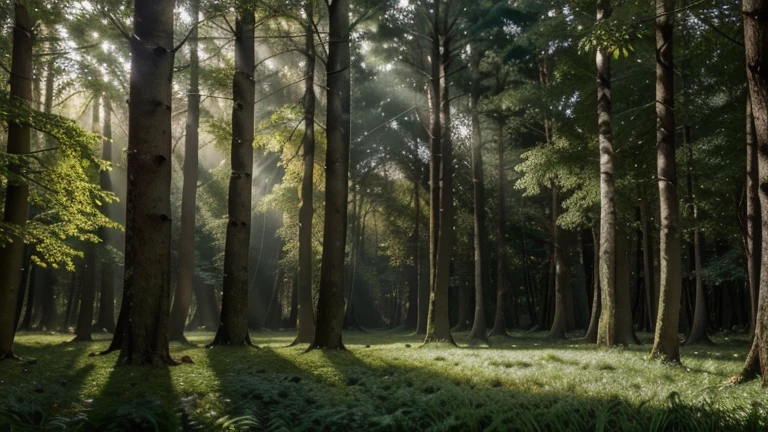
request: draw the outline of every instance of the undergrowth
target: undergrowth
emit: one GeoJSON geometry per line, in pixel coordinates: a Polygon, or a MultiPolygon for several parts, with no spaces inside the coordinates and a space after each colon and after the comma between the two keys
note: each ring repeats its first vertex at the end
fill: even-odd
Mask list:
{"type": "Polygon", "coordinates": [[[166,369],[146,367],[115,367],[115,356],[91,357],[87,355],[107,347],[108,335],[100,335],[94,343],[67,343],[68,336],[20,333],[15,348],[26,360],[0,363],[0,431],[34,430],[131,431],[290,431],[294,430],[441,431],[768,431],[768,397],[755,382],[739,386],[726,386],[727,379],[739,370],[750,345],[744,336],[715,336],[716,345],[684,348],[682,368],[648,360],[648,345],[623,349],[597,349],[576,339],[562,342],[547,342],[542,334],[514,333],[511,339],[492,340],[488,348],[468,348],[465,334],[458,334],[459,348],[442,345],[420,346],[419,338],[396,332],[355,333],[344,335],[349,352],[304,351],[305,347],[286,347],[292,339],[292,333],[268,332],[251,334],[261,348],[202,348],[212,335],[204,333],[188,335],[199,347],[172,345],[172,356],[189,356],[194,363],[166,369]]]}

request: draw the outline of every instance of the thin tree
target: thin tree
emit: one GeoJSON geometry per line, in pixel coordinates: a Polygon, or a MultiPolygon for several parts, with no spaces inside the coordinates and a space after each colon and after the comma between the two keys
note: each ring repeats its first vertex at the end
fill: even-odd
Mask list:
{"type": "Polygon", "coordinates": [[[499,336],[510,337],[506,331],[506,321],[504,311],[504,305],[506,300],[507,284],[505,276],[506,269],[505,248],[506,250],[505,233],[506,218],[505,213],[505,186],[506,174],[504,168],[504,121],[498,120],[497,141],[498,163],[497,169],[499,181],[498,188],[497,245],[497,295],[495,317],[493,327],[488,336],[499,336]]]}
{"type": "Polygon", "coordinates": [[[251,345],[248,329],[248,267],[251,212],[255,95],[255,83],[253,77],[255,66],[255,14],[252,4],[239,8],[235,30],[235,71],[233,81],[232,139],[231,150],[231,172],[228,203],[229,214],[226,235],[222,305],[220,324],[212,345],[251,345]]]}
{"type": "Polygon", "coordinates": [[[746,106],[746,191],[747,195],[746,199],[747,221],[746,238],[744,244],[746,254],[748,280],[750,295],[750,334],[755,335],[758,306],[760,279],[761,248],[762,242],[760,196],[759,192],[758,149],[751,99],[748,94],[746,106]]]}
{"type": "Polygon", "coordinates": [[[682,285],[681,272],[681,242],[680,238],[677,170],[675,156],[674,68],[673,55],[674,16],[675,0],[656,0],[656,104],[657,126],[657,172],[660,201],[661,226],[660,235],[660,287],[658,312],[655,336],[651,356],[671,362],[680,362],[678,328],[682,285]]]}
{"type": "MultiPolygon", "coordinates": [[[[632,327],[629,285],[617,283],[616,265],[617,255],[617,217],[615,205],[615,154],[613,148],[613,136],[611,118],[612,109],[611,90],[611,63],[610,54],[606,48],[601,46],[597,50],[596,58],[597,72],[598,118],[600,157],[601,201],[599,272],[600,299],[601,304],[597,338],[598,345],[606,346],[627,345],[634,342],[632,327]]],[[[598,24],[610,19],[612,12],[611,0],[603,0],[598,3],[597,16],[598,24]]]]}
{"type": "MultiPolygon", "coordinates": [[[[3,222],[16,227],[20,231],[10,237],[0,248],[0,362],[4,359],[17,359],[13,351],[13,343],[15,332],[15,305],[19,294],[24,251],[24,243],[21,236],[28,218],[28,203],[29,191],[28,184],[23,181],[9,181],[6,189],[3,222]]],[[[33,32],[32,23],[27,8],[17,0],[14,4],[14,17],[12,59],[10,82],[10,93],[13,100],[21,104],[31,104],[33,98],[32,91],[32,38],[33,32]]],[[[7,150],[8,154],[25,154],[30,152],[30,126],[9,122],[8,127],[7,150]]],[[[19,173],[19,167],[10,166],[12,172],[19,173]]]]}
{"type": "MultiPolygon", "coordinates": [[[[99,234],[102,242],[105,257],[101,263],[101,281],[99,307],[99,311],[96,325],[97,329],[104,329],[111,333],[115,333],[114,293],[115,264],[109,256],[108,248],[114,246],[114,233],[111,229],[102,227],[99,234]]],[[[102,129],[102,159],[112,163],[112,142],[111,119],[111,110],[108,99],[104,97],[103,102],[104,119],[102,129]]],[[[106,191],[113,191],[110,172],[105,170],[100,173],[100,187],[106,191]]],[[[101,212],[108,216],[108,204],[104,203],[100,206],[101,212]]]]}
{"type": "Polygon", "coordinates": [[[314,133],[315,121],[316,97],[314,82],[316,62],[316,55],[314,31],[315,24],[314,19],[315,1],[307,1],[305,7],[306,18],[305,29],[305,68],[304,121],[304,135],[302,140],[303,156],[303,172],[299,211],[299,252],[297,286],[296,292],[297,298],[297,335],[292,344],[311,343],[315,332],[315,320],[312,296],[312,232],[314,208],[313,204],[315,137],[314,133]]]}
{"type": "MultiPolygon", "coordinates": [[[[474,283],[475,303],[473,324],[469,335],[470,343],[487,342],[488,338],[483,294],[488,277],[487,263],[488,263],[486,240],[487,235],[485,221],[485,192],[482,155],[482,141],[479,106],[480,90],[480,53],[473,52],[470,64],[472,79],[472,86],[470,98],[471,102],[471,149],[473,193],[474,251],[474,283]]],[[[476,46],[474,51],[478,51],[476,46]]]]}
{"type": "Polygon", "coordinates": [[[200,0],[191,0],[190,5],[190,13],[195,23],[190,33],[188,41],[190,54],[190,79],[187,97],[187,114],[185,130],[185,135],[181,213],[181,222],[179,238],[179,253],[175,294],[169,321],[169,340],[187,342],[184,334],[184,330],[189,312],[193,291],[193,284],[195,249],[195,221],[198,172],[198,152],[200,109],[199,74],[198,43],[197,37],[198,30],[196,22],[198,18],[200,5],[200,0]]]}
{"type": "Polygon", "coordinates": [[[350,43],[349,0],[335,0],[328,2],[329,26],[327,73],[327,107],[326,130],[327,137],[326,166],[326,195],[322,258],[316,330],[310,348],[345,349],[342,339],[342,328],[345,314],[344,295],[344,267],[347,230],[347,217],[350,137],[350,43]]]}
{"type": "Polygon", "coordinates": [[[174,60],[173,37],[174,0],[137,0],[134,5],[133,34],[130,38],[131,50],[131,74],[129,100],[129,135],[127,159],[127,178],[124,296],[121,314],[125,313],[123,326],[119,330],[123,335],[115,334],[115,339],[123,338],[117,363],[166,365],[173,363],[169,353],[167,330],[170,305],[170,265],[171,219],[170,193],[171,179],[171,116],[173,64],[174,60]]]}

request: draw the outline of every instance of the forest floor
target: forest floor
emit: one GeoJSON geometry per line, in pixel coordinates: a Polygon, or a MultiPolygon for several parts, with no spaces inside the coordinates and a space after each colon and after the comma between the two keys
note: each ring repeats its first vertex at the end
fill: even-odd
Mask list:
{"type": "Polygon", "coordinates": [[[110,335],[98,335],[93,343],[70,343],[71,335],[22,333],[16,337],[16,351],[25,360],[0,362],[0,431],[37,429],[94,430],[267,430],[389,431],[424,430],[575,431],[768,430],[768,393],[760,390],[758,382],[728,387],[728,378],[739,372],[749,347],[747,335],[715,335],[715,345],[683,348],[683,366],[672,366],[649,360],[651,334],[640,334],[645,345],[623,349],[599,349],[576,338],[566,341],[546,341],[546,333],[512,333],[512,339],[492,339],[490,347],[467,347],[467,333],[456,333],[459,348],[442,345],[421,346],[421,338],[394,331],[344,334],[348,352],[304,351],[305,347],[286,347],[294,337],[292,332],[252,332],[252,338],[261,348],[203,348],[213,333],[193,333],[188,336],[199,347],[172,345],[173,357],[191,356],[193,363],[170,368],[115,367],[116,355],[89,358],[88,354],[107,348],[110,335]]]}

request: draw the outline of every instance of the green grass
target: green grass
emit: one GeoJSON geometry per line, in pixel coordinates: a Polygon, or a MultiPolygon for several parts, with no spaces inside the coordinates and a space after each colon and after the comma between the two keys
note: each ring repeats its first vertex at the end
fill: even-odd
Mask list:
{"type": "MultiPolygon", "coordinates": [[[[17,335],[16,350],[26,361],[0,363],[0,430],[364,430],[368,431],[435,430],[566,431],[768,430],[768,396],[755,381],[741,386],[726,386],[727,379],[739,371],[749,347],[745,336],[715,337],[716,345],[684,348],[682,368],[648,360],[650,335],[641,335],[646,345],[624,349],[597,349],[576,339],[560,342],[545,341],[544,334],[514,333],[512,339],[491,341],[490,347],[468,348],[466,333],[457,334],[458,348],[436,345],[420,347],[420,338],[395,332],[353,333],[344,335],[349,352],[304,351],[303,347],[286,348],[294,334],[262,331],[251,336],[261,349],[187,347],[172,345],[172,356],[189,355],[195,363],[166,369],[146,367],[115,367],[116,355],[90,358],[88,354],[105,348],[110,340],[105,334],[92,343],[69,343],[71,336],[34,333],[17,335]]],[[[190,340],[201,345],[211,340],[211,333],[193,333],[190,340]]]]}

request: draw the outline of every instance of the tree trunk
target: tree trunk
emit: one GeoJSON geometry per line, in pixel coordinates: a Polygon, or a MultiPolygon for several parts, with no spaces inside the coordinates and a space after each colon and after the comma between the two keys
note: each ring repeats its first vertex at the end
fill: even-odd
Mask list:
{"type": "MultiPolygon", "coordinates": [[[[24,307],[24,312],[22,320],[19,327],[20,330],[32,330],[32,320],[33,310],[36,300],[35,296],[36,290],[36,278],[42,269],[34,265],[30,270],[31,273],[29,277],[29,281],[26,287],[21,287],[27,291],[26,299],[26,303],[24,307]]],[[[23,297],[20,292],[19,297],[23,297]]]]}
{"type": "Polygon", "coordinates": [[[653,331],[657,312],[657,304],[656,273],[655,266],[653,234],[653,229],[652,224],[648,215],[648,203],[644,197],[640,205],[640,213],[643,247],[642,246],[643,258],[643,269],[645,288],[645,297],[648,319],[644,325],[647,331],[653,331]]]}
{"type": "MultiPolygon", "coordinates": [[[[757,160],[759,184],[760,208],[762,214],[768,214],[768,154],[765,150],[768,146],[768,23],[765,17],[768,16],[768,0],[744,0],[743,8],[747,73],[755,125],[755,133],[758,145],[757,160]]],[[[768,342],[766,338],[768,331],[768,289],[765,285],[768,281],[768,218],[762,218],[761,231],[762,239],[761,267],[758,306],[753,351],[757,351],[756,356],[753,352],[748,358],[744,370],[759,371],[762,387],[768,386],[768,342]]],[[[742,372],[742,378],[753,378],[742,372]]]]}
{"type": "Polygon", "coordinates": [[[493,328],[491,330],[489,336],[498,336],[509,337],[506,331],[507,324],[504,313],[504,309],[506,300],[507,284],[505,276],[506,268],[506,259],[505,251],[506,247],[505,236],[506,232],[505,227],[506,222],[505,209],[505,185],[506,175],[504,169],[504,126],[503,122],[499,121],[497,134],[498,170],[499,183],[498,188],[497,247],[497,295],[495,315],[493,328]]]}
{"type": "Polygon", "coordinates": [[[474,246],[474,297],[475,303],[473,324],[469,336],[470,343],[487,342],[487,326],[485,316],[484,292],[488,277],[487,235],[485,221],[486,217],[485,204],[486,204],[482,155],[482,141],[479,106],[480,90],[479,86],[480,74],[480,55],[474,55],[470,65],[472,77],[471,104],[471,124],[472,128],[471,141],[471,150],[473,186],[474,246]]]}
{"type": "MultiPolygon", "coordinates": [[[[418,335],[425,335],[426,333],[429,304],[430,288],[429,284],[431,275],[430,268],[430,259],[424,259],[425,252],[430,253],[430,248],[422,248],[421,236],[417,237],[418,246],[417,250],[418,258],[417,264],[418,272],[418,312],[416,329],[415,333],[418,335]],[[426,266],[428,271],[423,271],[426,266]]],[[[420,195],[415,204],[416,218],[417,225],[420,226],[421,222],[421,199],[420,195]]]]}
{"type": "Polygon", "coordinates": [[[235,72],[233,80],[232,142],[231,161],[232,173],[230,178],[228,203],[229,215],[226,237],[222,307],[220,324],[212,345],[252,345],[248,331],[248,270],[251,212],[253,153],[255,86],[253,75],[255,64],[255,47],[254,43],[255,23],[255,13],[251,7],[243,7],[238,13],[236,24],[235,47],[235,72]]]}
{"type": "Polygon", "coordinates": [[[562,238],[566,235],[561,234],[560,229],[556,223],[557,214],[559,209],[558,188],[553,181],[553,221],[552,225],[555,268],[554,314],[551,328],[547,339],[560,340],[567,339],[566,332],[568,325],[567,298],[572,294],[570,286],[568,255],[568,251],[567,242],[562,238]]]}
{"type": "Polygon", "coordinates": [[[450,330],[449,303],[449,285],[451,261],[453,250],[454,205],[453,200],[453,152],[450,128],[450,109],[447,76],[447,67],[450,62],[450,41],[445,33],[446,25],[439,24],[441,19],[440,6],[441,0],[437,0],[436,4],[433,43],[433,51],[439,54],[433,58],[432,80],[437,81],[439,106],[439,111],[441,130],[440,180],[439,217],[439,225],[434,282],[431,291],[426,338],[424,342],[445,342],[455,344],[450,330]]]}
{"type": "Polygon", "coordinates": [[[322,259],[316,329],[311,348],[344,349],[342,338],[342,328],[345,314],[344,299],[344,267],[347,230],[347,213],[350,135],[350,104],[351,100],[350,85],[349,0],[334,0],[329,6],[329,44],[327,68],[327,109],[326,196],[322,259]]]}
{"type": "Polygon", "coordinates": [[[28,289],[30,285],[30,281],[34,266],[31,257],[33,249],[30,245],[25,245],[24,252],[23,266],[21,273],[19,289],[14,316],[14,329],[18,330],[20,325],[22,312],[24,304],[25,297],[24,293],[26,292],[28,297],[32,294],[28,289]]]}
{"type": "Polygon", "coordinates": [[[312,343],[315,331],[315,319],[312,296],[312,231],[314,210],[313,203],[315,137],[314,132],[316,97],[314,85],[316,58],[314,32],[314,2],[308,2],[306,7],[307,21],[305,30],[306,72],[304,103],[304,123],[305,129],[302,143],[303,151],[303,171],[299,212],[299,249],[297,290],[298,306],[297,336],[291,345],[303,343],[312,343]]]}
{"type": "MultiPolygon", "coordinates": [[[[83,272],[81,280],[80,301],[80,309],[76,326],[74,342],[85,342],[92,341],[92,327],[94,311],[96,280],[97,249],[95,244],[91,243],[86,243],[84,250],[84,261],[83,272]]],[[[93,97],[92,132],[96,134],[100,133],[100,98],[98,94],[93,97]]]]}
{"type": "MultiPolygon", "coordinates": [[[[0,248],[0,311],[0,362],[4,359],[16,359],[13,350],[13,343],[15,332],[14,310],[20,287],[20,280],[24,249],[23,239],[15,235],[11,236],[0,248]]],[[[32,100],[32,23],[26,7],[17,1],[14,5],[15,24],[13,30],[12,63],[10,81],[10,94],[15,103],[30,104],[32,100]]],[[[25,181],[9,182],[6,189],[3,223],[15,225],[22,231],[27,223],[29,187],[25,181]]],[[[27,154],[30,150],[30,128],[10,121],[8,127],[7,150],[8,154],[27,154]]],[[[11,171],[18,173],[20,167],[10,166],[11,171]]]]}
{"type": "Polygon", "coordinates": [[[756,133],[751,100],[748,94],[746,113],[746,139],[747,151],[746,176],[747,233],[745,245],[750,299],[750,334],[754,336],[758,307],[758,299],[760,283],[760,273],[762,234],[760,226],[761,216],[758,169],[758,144],[755,138],[756,133]]]}
{"type": "Polygon", "coordinates": [[[170,194],[171,178],[171,129],[173,56],[173,22],[174,0],[137,1],[134,6],[131,72],[129,103],[129,131],[127,175],[125,267],[124,286],[125,297],[122,307],[125,311],[122,345],[117,363],[141,365],[145,364],[164,365],[172,363],[168,346],[168,318],[170,306],[170,268],[171,222],[170,194]]]}
{"type": "MultiPolygon", "coordinates": [[[[104,248],[106,257],[101,260],[101,282],[99,312],[96,325],[97,329],[104,329],[111,333],[115,333],[115,319],[114,312],[115,288],[114,284],[115,274],[115,265],[107,248],[115,246],[114,232],[106,228],[101,228],[100,235],[104,248]]],[[[104,119],[102,133],[103,137],[102,146],[102,159],[112,162],[111,106],[105,97],[104,102],[104,119]]],[[[113,190],[109,171],[102,171],[100,175],[100,184],[102,189],[107,191],[113,190]]],[[[109,216],[109,204],[102,204],[101,209],[102,213],[109,216]]]]}
{"type": "Polygon", "coordinates": [[[190,55],[190,80],[187,98],[187,114],[185,136],[181,214],[181,223],[179,237],[179,251],[176,288],[169,321],[169,340],[187,342],[184,333],[193,293],[193,283],[195,248],[195,227],[196,199],[198,175],[198,151],[200,106],[199,81],[199,62],[198,58],[197,23],[199,12],[200,0],[193,0],[190,4],[190,13],[195,23],[188,40],[190,55]]]}
{"type": "Polygon", "coordinates": [[[661,226],[660,259],[660,285],[659,306],[654,343],[651,356],[671,362],[680,363],[678,328],[682,285],[681,272],[681,250],[679,226],[679,215],[677,171],[675,155],[674,71],[673,58],[674,13],[675,5],[674,0],[656,0],[656,56],[657,60],[656,99],[657,125],[657,170],[660,201],[661,226]]]}
{"type": "MultiPolygon", "coordinates": [[[[601,46],[597,51],[596,59],[597,69],[598,117],[600,151],[601,205],[599,273],[601,292],[601,310],[598,328],[597,345],[605,346],[627,345],[633,343],[629,284],[618,284],[617,277],[617,262],[619,258],[617,248],[617,215],[615,205],[615,154],[613,148],[611,84],[611,69],[610,54],[601,46]]],[[[610,0],[603,0],[598,5],[597,18],[599,23],[611,18],[612,11],[610,0]]]]}

